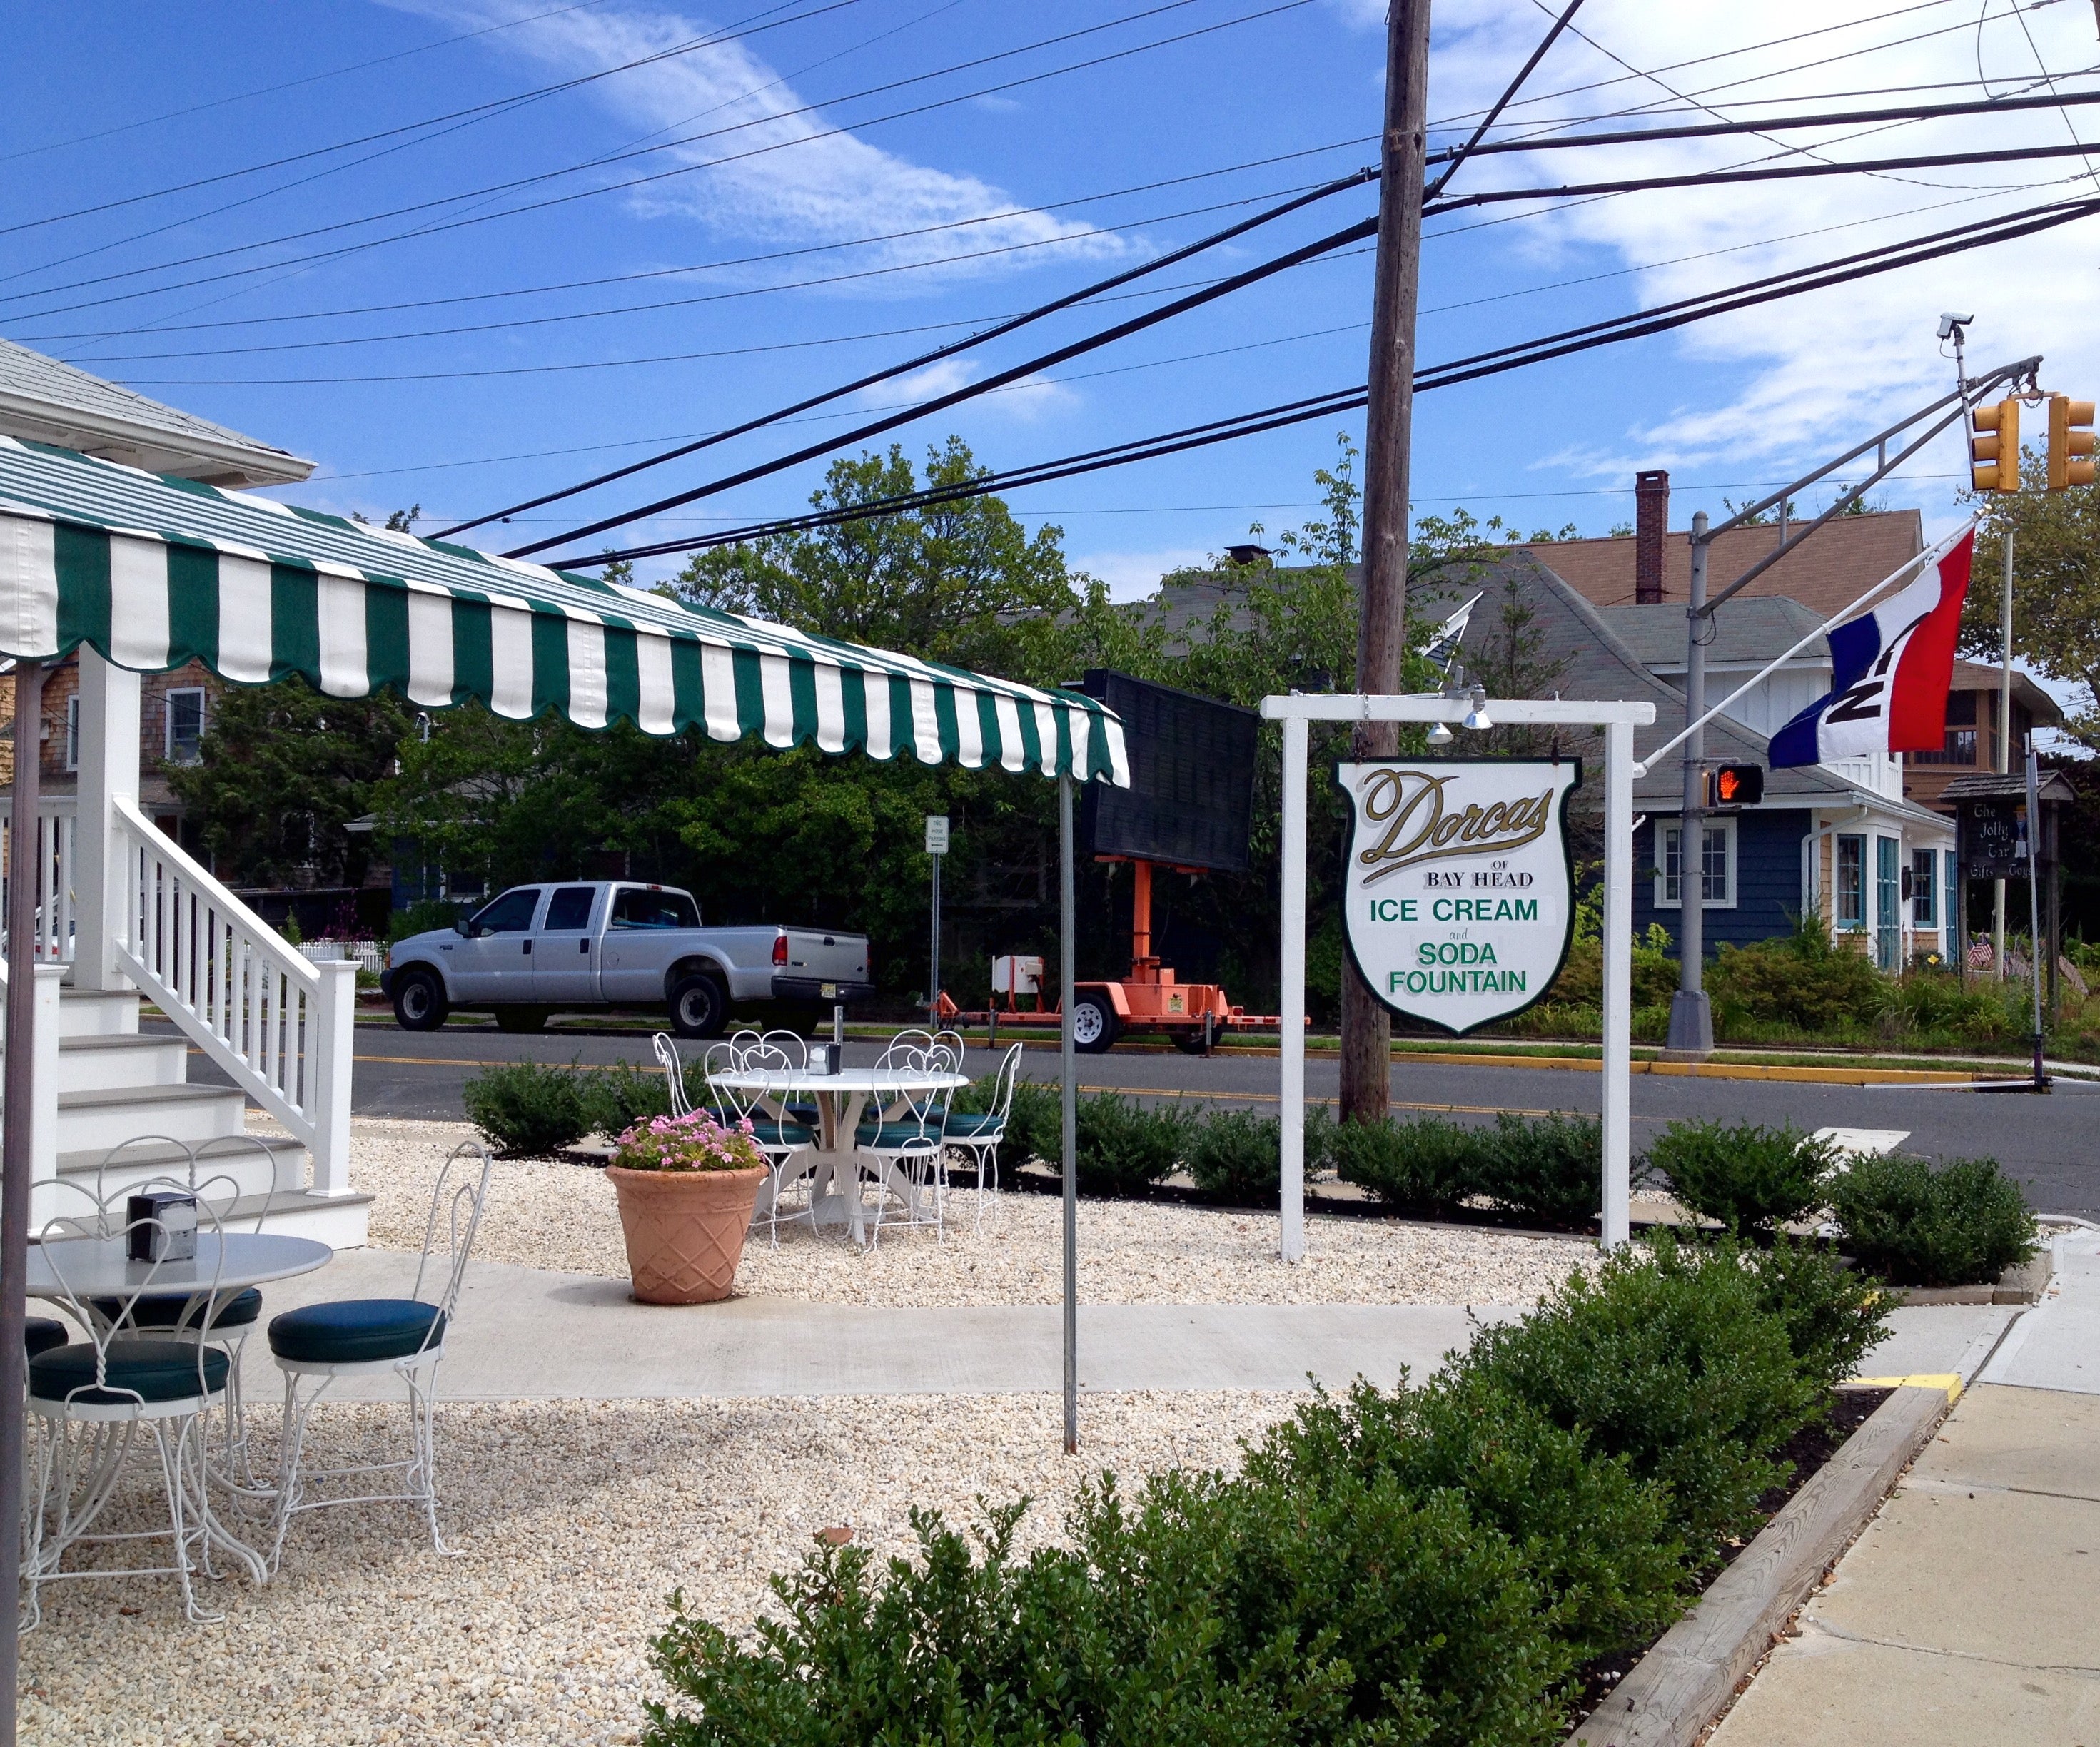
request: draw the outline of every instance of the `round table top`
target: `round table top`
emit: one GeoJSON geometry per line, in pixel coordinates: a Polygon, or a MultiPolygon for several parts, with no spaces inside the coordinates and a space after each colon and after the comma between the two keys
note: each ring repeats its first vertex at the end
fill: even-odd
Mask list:
{"type": "Polygon", "coordinates": [[[710,1076],[711,1082],[737,1089],[768,1092],[870,1093],[960,1088],[972,1083],[969,1077],[959,1072],[890,1068],[845,1068],[832,1074],[807,1069],[735,1070],[719,1072],[710,1076]]]}
{"type": "Polygon", "coordinates": [[[273,1233],[229,1233],[220,1236],[199,1232],[194,1260],[152,1264],[128,1260],[126,1236],[55,1239],[29,1246],[27,1295],[43,1299],[121,1297],[145,1288],[157,1295],[242,1288],[315,1271],[333,1259],[333,1247],[316,1240],[273,1233]]]}

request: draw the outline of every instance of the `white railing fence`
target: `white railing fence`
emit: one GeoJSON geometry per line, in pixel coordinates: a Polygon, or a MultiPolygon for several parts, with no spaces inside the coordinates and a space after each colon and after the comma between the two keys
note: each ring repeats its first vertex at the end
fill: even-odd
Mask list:
{"type": "Polygon", "coordinates": [[[114,801],[111,845],[123,871],[124,911],[112,920],[115,962],[195,1043],[309,1149],[314,1161],[312,1188],[320,1193],[347,1193],[348,1113],[356,964],[351,960],[314,963],[249,910],[128,801],[114,801]]]}
{"type": "MultiPolygon", "coordinates": [[[[39,804],[35,849],[37,886],[35,958],[42,963],[68,963],[75,956],[76,854],[77,838],[77,807],[71,796],[60,801],[39,804]]],[[[0,960],[5,958],[7,921],[12,902],[8,881],[0,878],[0,960]]],[[[10,867],[14,849],[11,820],[0,815],[0,867],[10,867]]]]}

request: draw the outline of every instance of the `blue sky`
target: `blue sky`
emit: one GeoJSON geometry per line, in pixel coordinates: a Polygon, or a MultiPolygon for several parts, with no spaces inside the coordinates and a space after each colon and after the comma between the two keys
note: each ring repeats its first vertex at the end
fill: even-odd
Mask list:
{"type": "MultiPolygon", "coordinates": [[[[1374,160],[1383,75],[1383,7],[1370,0],[1079,0],[1036,8],[997,0],[730,0],[704,7],[609,0],[448,0],[268,6],[218,0],[208,12],[105,4],[16,9],[10,33],[19,79],[0,117],[0,332],[318,460],[295,501],[372,515],[420,502],[425,532],[785,403],[1174,247],[1275,198],[1374,160]],[[506,99],[665,50],[666,59],[519,104],[506,99]]],[[[1636,467],[1672,470],[1674,523],[1774,484],[1952,383],[1932,329],[1941,309],[1974,310],[1975,358],[2047,353],[2046,386],[2091,395],[2100,385],[2092,294],[2100,227],[2089,224],[1423,398],[1414,448],[1415,507],[1598,532],[1629,518],[1636,467]]],[[[2076,191],[2097,179],[2076,160],[1491,208],[1435,222],[1425,249],[1420,357],[1428,363],[2076,191]]],[[[2012,90],[2100,64],[2093,10],[2071,0],[1679,6],[1591,0],[1511,112],[1526,128],[1657,105],[1769,116],[1797,103],[1866,107],[1924,86],[1934,99],[2012,90]]],[[[1362,381],[1372,262],[1354,250],[898,434],[914,456],[954,430],[995,467],[1033,461],[1362,381]]],[[[1057,523],[1074,562],[1129,593],[1264,524],[1273,532],[1311,512],[1312,474],[1360,416],[1021,492],[1011,502],[1030,523],[1057,523]]],[[[510,546],[677,490],[999,368],[1149,305],[1149,297],[1065,314],[956,364],[470,538],[510,546]]],[[[1430,104],[1444,140],[1498,89],[1547,22],[1537,0],[1440,7],[1430,104]]],[[[1739,139],[1503,158],[1469,167],[1453,192],[1749,162],[1777,147],[1739,139]]],[[[2061,142],[2071,120],[2054,111],[1828,137],[1836,156],[2061,142]]],[[[823,467],[815,462],[636,527],[622,539],[665,539],[800,510],[823,467]]],[[[1232,271],[1371,212],[1361,190],[1158,276],[1176,287],[1232,271]]],[[[1961,455],[1952,438],[1887,497],[1948,523],[1961,455]]]]}

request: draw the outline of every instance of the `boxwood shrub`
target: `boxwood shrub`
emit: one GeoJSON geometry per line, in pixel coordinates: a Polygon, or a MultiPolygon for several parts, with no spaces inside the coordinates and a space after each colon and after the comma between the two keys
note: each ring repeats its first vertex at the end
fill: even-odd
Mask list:
{"type": "Polygon", "coordinates": [[[1538,1225],[1582,1228],[1596,1220],[1601,1206],[1603,1154],[1600,1123],[1590,1118],[1557,1114],[1533,1118],[1502,1112],[1492,1129],[1481,1132],[1480,1162],[1474,1187],[1498,1209],[1538,1225]]]}
{"type": "Polygon", "coordinates": [[[2036,1247],[2034,1220],[2021,1188],[1990,1158],[1951,1160],[1936,1168],[1920,1158],[1892,1154],[1858,1159],[1833,1181],[1830,1202],[1846,1247],[1865,1265],[1901,1286],[1946,1286],[1988,1283],[2032,1255],[2036,1247]]]}
{"type": "Polygon", "coordinates": [[[1658,1136],[1648,1156],[1648,1169],[1666,1178],[1674,1197],[1692,1211],[1717,1221],[1731,1232],[1767,1234],[1822,1204],[1824,1180],[1837,1157],[1833,1145],[1787,1125],[1771,1129],[1758,1125],[1682,1121],[1671,1123],[1658,1136]]]}
{"type": "Polygon", "coordinates": [[[462,1095],[466,1114],[495,1151],[505,1157],[545,1156],[574,1145],[596,1125],[583,1083],[586,1076],[577,1068],[522,1061],[489,1068],[465,1082],[462,1095]]]}
{"type": "MultiPolygon", "coordinates": [[[[1274,1207],[1279,1203],[1281,1175],[1281,1125],[1278,1119],[1243,1110],[1231,1110],[1193,1118],[1183,1147],[1184,1162],[1198,1189],[1244,1206],[1274,1207]]],[[[1308,1175],[1314,1168],[1308,1158],[1308,1175]]]]}
{"type": "Polygon", "coordinates": [[[1432,1114],[1404,1121],[1352,1122],[1335,1125],[1330,1139],[1330,1154],[1339,1180],[1357,1185],[1394,1207],[1417,1215],[1436,1215],[1460,1206],[1474,1191],[1480,1176],[1482,1149],[1479,1132],[1432,1114]]]}
{"type": "MultiPolygon", "coordinates": [[[[1138,1194],[1171,1174],[1179,1165],[1191,1123],[1188,1113],[1171,1105],[1147,1106],[1121,1094],[1105,1093],[1079,1101],[1075,1134],[1075,1176],[1081,1193],[1109,1197],[1138,1194]]],[[[1052,1159],[1057,1158],[1061,1143],[1053,1141],[1052,1159]]]]}

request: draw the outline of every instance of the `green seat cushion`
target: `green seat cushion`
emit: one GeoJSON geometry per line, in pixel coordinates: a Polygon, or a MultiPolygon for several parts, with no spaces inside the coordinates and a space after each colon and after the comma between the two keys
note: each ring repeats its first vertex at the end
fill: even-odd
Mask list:
{"type": "Polygon", "coordinates": [[[342,1364],[382,1361],[406,1357],[442,1343],[446,1319],[435,1306],[416,1299],[373,1299],[323,1302],[282,1313],[271,1320],[267,1334],[273,1354],[296,1362],[342,1364]]]}
{"type": "Polygon", "coordinates": [[[69,1338],[66,1325],[55,1318],[30,1316],[24,1320],[24,1340],[28,1356],[33,1359],[40,1353],[66,1344],[69,1338]]]}
{"type": "Polygon", "coordinates": [[[871,1127],[865,1126],[856,1131],[856,1142],[860,1146],[885,1149],[914,1148],[938,1144],[942,1136],[938,1125],[930,1124],[924,1127],[915,1123],[885,1123],[871,1127]]]}
{"type": "Polygon", "coordinates": [[[218,1348],[192,1342],[140,1339],[115,1341],[107,1349],[103,1387],[97,1384],[97,1348],[86,1342],[57,1347],[37,1354],[29,1362],[29,1392],[35,1399],[97,1405],[128,1405],[139,1399],[149,1403],[172,1402],[223,1390],[228,1374],[228,1357],[218,1348]]]}
{"type": "Polygon", "coordinates": [[[761,1147],[799,1147],[812,1145],[814,1137],[812,1129],[797,1123],[777,1122],[767,1119],[754,1119],[752,1135],[761,1147]]]}
{"type": "Polygon", "coordinates": [[[958,1114],[949,1116],[946,1127],[946,1138],[954,1140],[996,1136],[1004,1130],[1005,1118],[990,1114],[958,1114]]]}
{"type": "MultiPolygon", "coordinates": [[[[149,1294],[134,1301],[125,1326],[139,1329],[193,1329],[201,1324],[204,1294],[149,1294]]],[[[259,1319],[263,1299],[258,1289],[251,1287],[220,1294],[220,1310],[210,1320],[212,1332],[251,1326],[259,1319]]],[[[124,1299],[112,1297],[91,1300],[96,1315],[112,1323],[125,1312],[124,1299]]]]}

